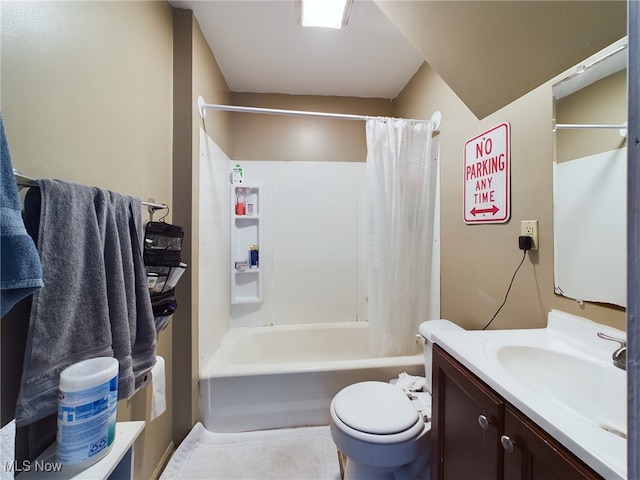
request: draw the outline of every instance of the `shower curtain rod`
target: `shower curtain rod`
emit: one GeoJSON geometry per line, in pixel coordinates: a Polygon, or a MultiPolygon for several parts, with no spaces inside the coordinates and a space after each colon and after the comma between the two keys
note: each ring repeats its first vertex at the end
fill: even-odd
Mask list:
{"type": "MultiPolygon", "coordinates": [[[[307,111],[292,110],[255,107],[238,106],[215,104],[206,104],[202,96],[198,96],[198,109],[201,117],[205,118],[207,109],[245,113],[254,113],[280,115],[299,116],[303,116],[349,120],[356,120],[365,121],[374,117],[357,115],[307,111]]],[[[430,122],[434,123],[434,131],[438,129],[440,123],[433,120],[419,120],[411,119],[412,121],[421,122],[430,122]]]]}
{"type": "Polygon", "coordinates": [[[556,124],[554,129],[624,129],[628,129],[626,124],[619,125],[601,124],[556,124]]]}

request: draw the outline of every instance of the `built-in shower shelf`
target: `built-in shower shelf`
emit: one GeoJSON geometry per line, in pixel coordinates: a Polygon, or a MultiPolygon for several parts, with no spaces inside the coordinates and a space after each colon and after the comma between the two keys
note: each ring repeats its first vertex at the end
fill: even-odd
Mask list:
{"type": "Polygon", "coordinates": [[[252,297],[238,297],[234,300],[233,304],[253,304],[257,303],[255,297],[251,296],[252,297]]]}
{"type": "Polygon", "coordinates": [[[258,266],[260,254],[260,243],[262,238],[261,205],[261,185],[233,184],[230,189],[230,207],[231,211],[230,234],[230,304],[239,304],[258,303],[262,302],[262,273],[260,268],[251,268],[253,251],[257,246],[258,266]],[[246,262],[246,266],[242,266],[242,262],[246,262]]]}

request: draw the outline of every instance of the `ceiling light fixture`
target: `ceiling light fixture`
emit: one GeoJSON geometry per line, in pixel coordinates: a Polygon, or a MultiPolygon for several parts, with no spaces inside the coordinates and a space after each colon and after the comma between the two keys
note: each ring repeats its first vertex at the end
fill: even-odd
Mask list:
{"type": "Polygon", "coordinates": [[[299,23],[304,27],[324,27],[340,29],[347,24],[351,5],[354,0],[298,0],[299,16],[299,23]]]}

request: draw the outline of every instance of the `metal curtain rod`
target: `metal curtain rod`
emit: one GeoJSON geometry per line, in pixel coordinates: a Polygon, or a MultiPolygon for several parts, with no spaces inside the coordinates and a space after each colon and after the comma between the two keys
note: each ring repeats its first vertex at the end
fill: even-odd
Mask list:
{"type": "MultiPolygon", "coordinates": [[[[13,169],[14,178],[19,188],[23,188],[38,187],[38,184],[36,180],[29,177],[25,176],[18,171],[13,169]]],[[[152,213],[156,210],[161,210],[168,209],[168,206],[169,205],[146,201],[141,201],[142,205],[148,207],[150,213],[152,213]]]]}
{"type": "Polygon", "coordinates": [[[555,127],[557,129],[628,129],[626,124],[619,125],[601,124],[556,124],[555,127]]]}
{"type": "MultiPolygon", "coordinates": [[[[279,115],[299,116],[303,116],[349,120],[356,120],[365,121],[373,117],[358,115],[321,112],[276,109],[256,107],[237,106],[214,104],[206,104],[202,96],[198,96],[198,109],[201,117],[205,118],[207,109],[245,113],[255,113],[279,115]]],[[[412,120],[418,122],[432,122],[434,125],[434,131],[438,129],[440,123],[433,120],[412,120]]]]}
{"type": "Polygon", "coordinates": [[[161,204],[153,202],[145,201],[141,201],[141,204],[147,207],[148,207],[149,212],[152,213],[156,210],[168,210],[168,205],[164,204],[161,204]]]}

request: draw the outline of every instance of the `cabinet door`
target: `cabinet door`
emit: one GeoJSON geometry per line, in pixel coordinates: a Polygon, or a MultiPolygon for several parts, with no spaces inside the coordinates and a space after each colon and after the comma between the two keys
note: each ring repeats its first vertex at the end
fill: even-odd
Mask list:
{"type": "Polygon", "coordinates": [[[504,425],[504,404],[501,398],[438,346],[434,344],[433,369],[433,380],[432,457],[431,470],[433,479],[498,479],[503,477],[503,459],[504,451],[500,446],[500,439],[504,425]]]}
{"type": "Polygon", "coordinates": [[[541,479],[597,479],[601,477],[526,417],[509,405],[507,405],[505,415],[505,434],[502,438],[502,442],[505,449],[504,459],[505,479],[524,479],[528,480],[541,479]]]}

